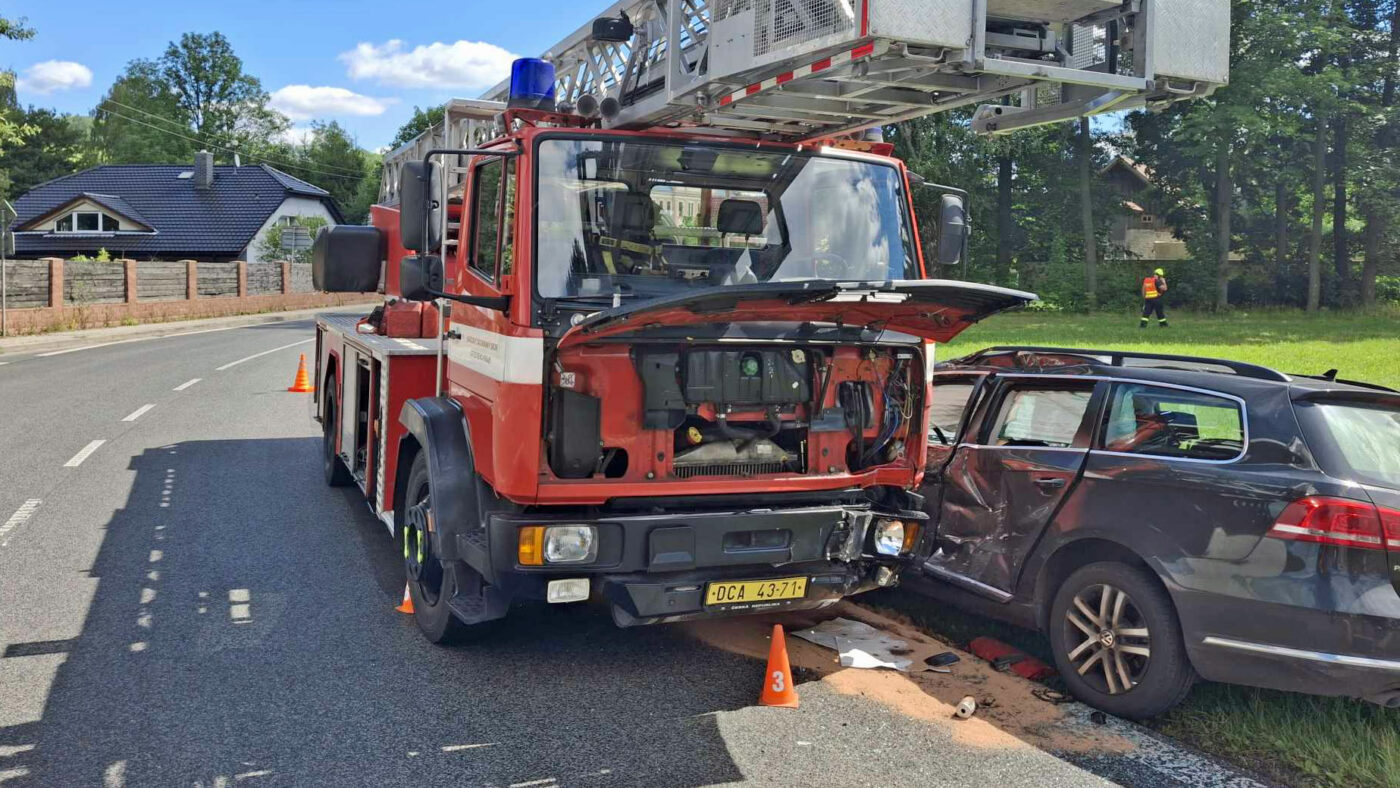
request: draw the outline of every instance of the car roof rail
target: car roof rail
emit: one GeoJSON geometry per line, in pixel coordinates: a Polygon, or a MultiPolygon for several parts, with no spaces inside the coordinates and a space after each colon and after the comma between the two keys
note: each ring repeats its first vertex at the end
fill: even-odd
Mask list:
{"type": "Polygon", "coordinates": [[[1312,380],[1316,380],[1390,393],[1399,393],[1396,389],[1380,384],[1344,379],[1337,376],[1338,370],[1333,369],[1322,375],[1293,373],[1291,377],[1312,380]]]}
{"type": "Polygon", "coordinates": [[[1249,378],[1278,382],[1290,382],[1290,376],[1276,370],[1259,365],[1223,359],[1182,355],[1116,350],[1014,345],[991,347],[957,360],[962,363],[975,363],[990,354],[1012,352],[1041,353],[1080,356],[1087,356],[1086,363],[1103,363],[1106,358],[1108,366],[1125,367],[1125,359],[1137,359],[1159,361],[1170,361],[1208,365],[1217,369],[1191,369],[1186,371],[1227,372],[1249,378]]]}

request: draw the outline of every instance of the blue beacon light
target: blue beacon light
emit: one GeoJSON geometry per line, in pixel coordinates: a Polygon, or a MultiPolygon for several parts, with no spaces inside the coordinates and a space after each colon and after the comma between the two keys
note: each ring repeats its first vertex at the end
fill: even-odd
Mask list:
{"type": "Polygon", "coordinates": [[[526,108],[552,111],[555,107],[555,67],[545,60],[534,58],[519,58],[512,63],[508,105],[512,108],[526,108]]]}

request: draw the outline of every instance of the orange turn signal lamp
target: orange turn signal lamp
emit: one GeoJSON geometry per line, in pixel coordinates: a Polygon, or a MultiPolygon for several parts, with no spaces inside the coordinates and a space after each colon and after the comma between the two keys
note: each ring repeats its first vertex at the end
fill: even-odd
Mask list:
{"type": "Polygon", "coordinates": [[[544,562],[544,548],[545,526],[524,526],[519,529],[518,542],[518,564],[525,566],[541,566],[544,562]]]}

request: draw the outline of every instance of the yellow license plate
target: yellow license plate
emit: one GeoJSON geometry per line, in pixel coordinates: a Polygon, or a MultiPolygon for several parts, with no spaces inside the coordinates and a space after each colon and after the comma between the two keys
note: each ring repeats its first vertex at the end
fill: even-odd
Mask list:
{"type": "Polygon", "coordinates": [[[807,581],[806,577],[795,577],[756,581],[712,582],[707,587],[705,605],[723,605],[797,599],[805,596],[807,581]]]}

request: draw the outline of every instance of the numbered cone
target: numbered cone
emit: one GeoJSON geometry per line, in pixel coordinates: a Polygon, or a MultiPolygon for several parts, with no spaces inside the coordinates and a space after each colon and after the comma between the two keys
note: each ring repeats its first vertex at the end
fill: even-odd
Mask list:
{"type": "Polygon", "coordinates": [[[770,652],[764,684],[759,700],[759,705],[795,708],[799,707],[799,699],[793,684],[789,660],[782,626],[775,623],[771,639],[770,652]]]}

